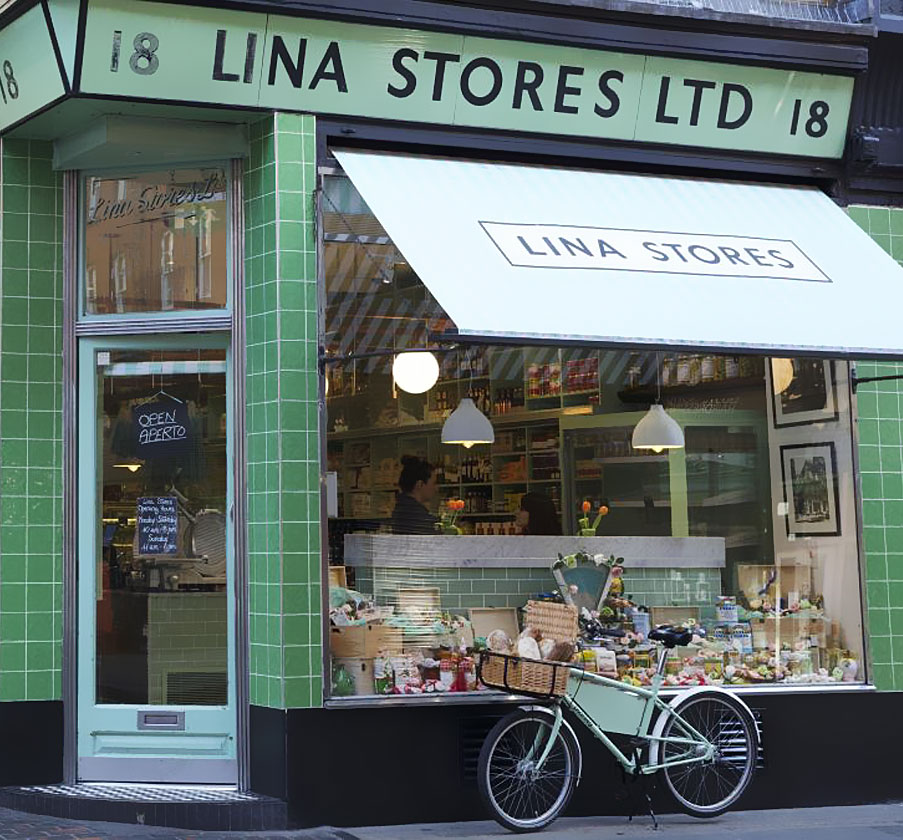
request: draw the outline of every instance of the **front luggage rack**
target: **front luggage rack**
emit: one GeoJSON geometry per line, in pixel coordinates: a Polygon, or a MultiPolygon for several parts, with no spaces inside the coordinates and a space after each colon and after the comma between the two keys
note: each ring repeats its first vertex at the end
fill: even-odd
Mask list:
{"type": "Polygon", "coordinates": [[[481,651],[479,655],[478,668],[478,678],[486,687],[541,699],[551,699],[565,694],[571,667],[569,663],[553,662],[545,660],[536,660],[488,651],[481,651]]]}

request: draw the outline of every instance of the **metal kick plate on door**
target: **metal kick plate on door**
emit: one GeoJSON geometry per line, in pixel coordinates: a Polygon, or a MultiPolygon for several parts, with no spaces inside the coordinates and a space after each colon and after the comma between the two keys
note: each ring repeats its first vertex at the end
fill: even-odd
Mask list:
{"type": "Polygon", "coordinates": [[[185,715],[184,711],[143,711],[139,710],[137,714],[137,728],[141,730],[185,731],[185,715]]]}

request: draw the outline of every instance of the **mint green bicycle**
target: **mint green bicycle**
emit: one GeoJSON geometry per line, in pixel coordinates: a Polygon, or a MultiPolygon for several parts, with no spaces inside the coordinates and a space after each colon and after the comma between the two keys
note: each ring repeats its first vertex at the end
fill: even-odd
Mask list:
{"type": "Polygon", "coordinates": [[[667,656],[674,647],[690,643],[690,632],[665,626],[652,631],[648,637],[663,646],[651,688],[636,687],[564,664],[523,660],[516,657],[484,651],[480,657],[480,677],[486,686],[552,702],[522,706],[495,724],[482,746],[478,768],[478,784],[483,801],[499,824],[515,832],[539,831],[563,813],[581,776],[582,756],[577,736],[562,714],[569,709],[612,754],[626,773],[638,778],[660,772],[681,810],[695,817],[714,817],[730,809],[744,793],[755,772],[759,734],[751,711],[738,697],[725,689],[705,686],[679,692],[667,703],[659,697],[667,656]],[[524,691],[519,668],[532,669],[531,688],[536,688],[536,669],[548,669],[544,689],[524,691]],[[625,754],[608,735],[628,735],[631,755],[625,754]]]}

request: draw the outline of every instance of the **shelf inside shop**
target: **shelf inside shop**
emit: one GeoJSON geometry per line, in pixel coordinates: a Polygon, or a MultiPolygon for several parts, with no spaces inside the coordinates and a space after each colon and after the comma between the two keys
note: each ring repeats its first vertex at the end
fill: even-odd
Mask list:
{"type": "MultiPolygon", "coordinates": [[[[663,398],[670,395],[697,394],[709,392],[714,393],[748,388],[752,387],[761,388],[763,378],[756,376],[751,377],[739,377],[701,382],[697,384],[684,384],[661,387],[661,394],[663,398]]],[[[650,383],[631,388],[624,389],[618,392],[618,399],[625,403],[651,403],[657,400],[657,390],[654,383],[650,383]]]]}
{"type": "MultiPolygon", "coordinates": [[[[611,511],[620,508],[643,508],[647,506],[646,502],[642,500],[610,500],[607,504],[611,511]]],[[[652,501],[652,507],[657,508],[671,508],[671,500],[659,500],[657,499],[652,501]]]]}
{"type": "Polygon", "coordinates": [[[610,456],[594,457],[592,460],[597,463],[604,464],[635,464],[661,462],[668,462],[669,455],[661,454],[663,455],[645,455],[623,456],[610,456]]]}
{"type": "Polygon", "coordinates": [[[445,385],[449,385],[461,383],[468,383],[472,381],[478,381],[489,380],[490,376],[486,373],[481,375],[475,375],[471,377],[464,377],[453,379],[438,379],[433,388],[445,385]]]}
{"type": "Polygon", "coordinates": [[[497,452],[491,452],[492,457],[509,457],[527,454],[527,450],[507,450],[509,451],[497,452]]]}
{"type": "Polygon", "coordinates": [[[688,507],[716,507],[729,505],[753,503],[757,501],[755,494],[745,490],[738,491],[728,491],[714,496],[706,497],[698,501],[688,501],[688,507]]]}

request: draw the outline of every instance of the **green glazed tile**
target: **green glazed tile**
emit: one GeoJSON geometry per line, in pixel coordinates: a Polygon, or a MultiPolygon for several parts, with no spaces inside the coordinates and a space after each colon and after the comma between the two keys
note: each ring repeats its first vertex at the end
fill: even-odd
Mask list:
{"type": "Polygon", "coordinates": [[[892,665],[874,665],[871,669],[871,679],[875,686],[880,690],[892,690],[895,688],[894,679],[894,670],[892,665]]]}
{"type": "Polygon", "coordinates": [[[0,701],[14,701],[25,700],[25,675],[23,671],[19,673],[0,673],[0,701]]]}

